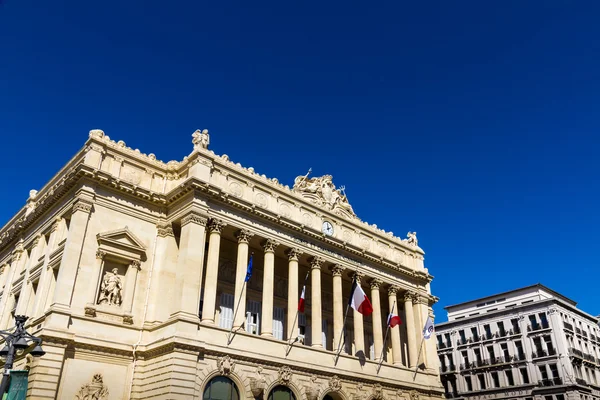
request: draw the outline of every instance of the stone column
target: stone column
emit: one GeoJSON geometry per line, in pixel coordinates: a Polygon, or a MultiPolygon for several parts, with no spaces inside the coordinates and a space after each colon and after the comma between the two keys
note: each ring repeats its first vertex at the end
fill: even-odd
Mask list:
{"type": "Polygon", "coordinates": [[[311,321],[312,347],[323,348],[322,337],[322,319],[321,296],[321,266],[324,260],[319,257],[313,257],[311,260],[311,321]]]}
{"type": "Polygon", "coordinates": [[[206,275],[204,289],[204,295],[202,315],[202,323],[214,324],[218,281],[220,245],[222,228],[226,225],[223,221],[216,219],[211,219],[209,226],[210,233],[209,240],[208,254],[206,275]]]}
{"type": "Polygon", "coordinates": [[[132,260],[128,268],[125,279],[126,280],[123,291],[123,309],[125,313],[131,315],[133,304],[136,283],[138,274],[141,267],[141,262],[138,260],[132,260]]]}
{"type": "Polygon", "coordinates": [[[199,309],[204,258],[205,238],[207,218],[195,211],[191,211],[181,219],[180,248],[177,263],[177,286],[181,291],[179,298],[176,298],[176,307],[173,315],[191,322],[198,322],[199,309]]]}
{"type": "Polygon", "coordinates": [[[61,218],[57,218],[51,228],[50,235],[46,249],[45,257],[38,286],[38,294],[35,301],[34,307],[33,316],[36,317],[43,313],[46,302],[49,295],[49,290],[52,279],[53,270],[48,268],[49,258],[52,251],[54,250],[59,227],[62,222],[61,218]]]}
{"type": "MultiPolygon", "coordinates": [[[[395,327],[391,328],[389,334],[391,339],[392,353],[392,363],[395,365],[402,365],[402,353],[400,335],[400,326],[396,325],[395,327]]],[[[399,315],[399,305],[397,302],[397,296],[398,286],[390,286],[388,289],[388,299],[390,312],[392,312],[397,315],[399,315]]]]}
{"type": "Polygon", "coordinates": [[[246,290],[245,279],[249,260],[248,258],[249,242],[253,234],[247,230],[243,229],[237,232],[236,236],[238,239],[237,262],[235,284],[234,307],[235,319],[233,323],[233,329],[239,329],[244,325],[246,317],[246,290]]]}
{"type": "Polygon", "coordinates": [[[262,323],[261,336],[272,336],[273,332],[273,306],[274,284],[274,252],[279,243],[271,239],[267,239],[263,244],[264,252],[263,292],[262,293],[262,323]]]}
{"type": "Polygon", "coordinates": [[[341,344],[340,341],[343,327],[344,311],[343,307],[344,299],[343,301],[342,279],[343,267],[339,265],[334,265],[332,269],[333,277],[333,348],[336,352],[341,344]]]}
{"type": "MultiPolygon", "coordinates": [[[[355,355],[360,352],[364,353],[364,346],[365,342],[364,339],[363,318],[362,314],[357,311],[353,309],[354,329],[355,355]]],[[[357,285],[360,285],[363,274],[357,271],[354,275],[357,285]]]]}
{"type": "Polygon", "coordinates": [[[32,249],[25,266],[25,273],[20,298],[20,303],[16,311],[16,315],[26,315],[31,316],[31,310],[32,312],[34,298],[31,297],[36,295],[32,294],[33,290],[33,285],[30,281],[30,273],[31,267],[35,265],[39,257],[40,245],[41,247],[40,241],[44,239],[39,235],[32,241],[32,249]]]}
{"type": "Polygon", "coordinates": [[[380,297],[379,288],[382,282],[378,279],[374,279],[370,281],[371,293],[371,300],[373,308],[372,319],[372,323],[375,359],[376,361],[380,360],[382,354],[383,344],[382,324],[381,309],[381,304],[380,297]]]}
{"type": "MultiPolygon", "coordinates": [[[[78,269],[89,219],[92,208],[92,203],[79,198],[73,206],[73,211],[71,216],[70,225],[59,269],[54,296],[54,301],[53,308],[67,310],[69,309],[77,276],[78,269]]],[[[63,323],[68,323],[68,316],[62,320],[63,323]]]]}
{"type": "Polygon", "coordinates": [[[409,359],[409,366],[412,368],[416,366],[417,360],[417,340],[415,326],[415,319],[413,309],[413,298],[414,294],[410,292],[406,292],[404,296],[404,306],[405,312],[408,347],[409,359]]]}
{"type": "Polygon", "coordinates": [[[15,275],[19,273],[23,264],[26,262],[25,251],[22,238],[17,243],[17,244],[12,254],[12,259],[4,289],[4,294],[0,300],[2,305],[0,309],[3,313],[0,313],[0,329],[5,329],[13,325],[12,316],[10,312],[14,304],[14,296],[10,293],[15,275]]]}
{"type": "Polygon", "coordinates": [[[287,341],[297,337],[297,321],[296,316],[299,299],[298,290],[298,262],[301,252],[299,249],[293,248],[287,251],[289,261],[288,268],[288,290],[287,323],[287,341]]]}
{"type": "Polygon", "coordinates": [[[102,269],[104,262],[106,252],[99,249],[96,252],[96,263],[93,270],[94,272],[91,277],[90,282],[88,297],[88,304],[94,306],[95,306],[98,299],[97,298],[102,279],[102,269]]]}

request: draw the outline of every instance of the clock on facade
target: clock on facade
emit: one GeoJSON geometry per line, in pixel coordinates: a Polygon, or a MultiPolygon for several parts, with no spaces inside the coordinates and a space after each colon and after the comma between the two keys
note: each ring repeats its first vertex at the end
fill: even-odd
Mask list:
{"type": "Polygon", "coordinates": [[[328,221],[324,221],[322,225],[322,233],[328,236],[332,236],[334,232],[333,225],[328,221]]]}

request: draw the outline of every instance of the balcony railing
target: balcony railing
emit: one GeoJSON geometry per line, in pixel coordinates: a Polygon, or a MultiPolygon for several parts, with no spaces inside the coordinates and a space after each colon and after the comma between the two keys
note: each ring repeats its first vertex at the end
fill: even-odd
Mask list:
{"type": "Polygon", "coordinates": [[[541,325],[540,325],[536,323],[534,324],[529,324],[527,327],[527,331],[529,332],[539,330],[541,329],[541,325]]]}
{"type": "Polygon", "coordinates": [[[548,387],[549,386],[562,385],[562,378],[558,377],[550,379],[544,379],[539,381],[539,385],[542,386],[548,387]]]}
{"type": "Polygon", "coordinates": [[[569,348],[569,351],[570,355],[577,357],[581,359],[583,359],[583,352],[577,349],[573,348],[569,348]]]}
{"type": "Polygon", "coordinates": [[[490,364],[489,360],[485,359],[481,360],[477,360],[476,363],[477,367],[482,367],[490,365],[490,364]]]}
{"type": "Polygon", "coordinates": [[[585,386],[588,386],[587,380],[586,382],[585,380],[580,378],[576,378],[575,380],[577,384],[585,386]]]}
{"type": "Polygon", "coordinates": [[[582,331],[582,334],[584,338],[588,338],[588,335],[586,331],[582,331]]]}
{"type": "Polygon", "coordinates": [[[470,362],[468,363],[464,363],[460,365],[460,369],[462,370],[466,370],[471,369],[475,367],[475,364],[470,362]]]}
{"type": "Polygon", "coordinates": [[[583,355],[584,360],[589,361],[593,363],[596,363],[596,359],[593,355],[585,353],[583,355]]]}
{"type": "Polygon", "coordinates": [[[453,372],[456,370],[455,365],[452,364],[447,366],[445,365],[440,366],[440,373],[448,373],[453,372]]]}
{"type": "Polygon", "coordinates": [[[548,356],[548,352],[545,350],[539,350],[535,352],[532,352],[532,357],[533,359],[542,357],[546,357],[548,356]]]}
{"type": "Polygon", "coordinates": [[[507,331],[503,329],[502,329],[497,332],[496,333],[497,337],[503,337],[507,336],[507,331]]]}
{"type": "Polygon", "coordinates": [[[569,323],[565,322],[563,324],[565,329],[570,330],[572,333],[573,331],[573,325],[569,323]]]}
{"type": "Polygon", "coordinates": [[[582,332],[580,328],[575,328],[575,330],[576,334],[577,334],[581,335],[581,331],[582,332]]]}

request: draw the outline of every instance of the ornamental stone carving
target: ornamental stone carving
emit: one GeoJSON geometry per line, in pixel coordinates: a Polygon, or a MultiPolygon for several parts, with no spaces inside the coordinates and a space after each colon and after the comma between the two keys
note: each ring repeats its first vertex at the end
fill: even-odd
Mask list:
{"type": "Polygon", "coordinates": [[[288,366],[281,366],[278,371],[279,377],[279,381],[284,384],[287,385],[291,381],[292,377],[292,371],[290,367],[288,366]]]}
{"type": "Polygon", "coordinates": [[[408,291],[404,293],[404,301],[406,302],[410,302],[412,303],[415,296],[415,293],[408,291]]]}
{"type": "Polygon", "coordinates": [[[294,248],[290,248],[292,249],[287,250],[286,254],[287,254],[290,261],[298,261],[302,253],[300,249],[294,248]]]}
{"type": "Polygon", "coordinates": [[[101,374],[95,374],[92,379],[91,383],[84,384],[79,391],[75,396],[75,400],[104,400],[108,398],[109,392],[108,388],[103,384],[103,378],[101,374]]]}
{"type": "Polygon", "coordinates": [[[164,222],[166,223],[161,223],[157,224],[157,235],[160,237],[174,236],[174,234],[171,223],[168,223],[164,222]]]}
{"type": "Polygon", "coordinates": [[[411,390],[409,393],[410,400],[419,400],[420,395],[418,394],[420,393],[415,390],[411,390]]]}
{"type": "Polygon", "coordinates": [[[375,278],[369,282],[370,284],[371,289],[376,289],[378,290],[383,282],[379,279],[375,278]]]}
{"type": "Polygon", "coordinates": [[[258,366],[256,372],[255,377],[250,377],[250,386],[252,393],[255,398],[259,398],[263,396],[266,385],[266,377],[262,374],[263,368],[262,366],[258,366]]]}
{"type": "Polygon", "coordinates": [[[407,238],[402,240],[404,241],[408,244],[416,247],[417,245],[418,247],[418,241],[416,232],[408,232],[407,234],[407,238]]]}
{"type": "Polygon", "coordinates": [[[364,276],[364,274],[363,273],[359,271],[355,271],[353,275],[353,278],[360,286],[361,280],[364,276]]]}
{"type": "Polygon", "coordinates": [[[309,385],[305,385],[305,392],[307,399],[308,400],[318,400],[320,390],[318,385],[317,384],[317,379],[318,379],[316,375],[311,375],[310,380],[311,381],[309,385]]]}
{"type": "Polygon", "coordinates": [[[96,258],[102,260],[103,260],[106,255],[106,252],[102,250],[98,249],[96,252],[96,258]]]}
{"type": "Polygon", "coordinates": [[[114,306],[121,306],[122,302],[122,287],[123,287],[121,279],[118,273],[118,269],[113,267],[112,271],[106,271],[103,279],[101,285],[99,298],[97,304],[104,304],[114,306]]]}
{"type": "Polygon", "coordinates": [[[132,260],[130,264],[130,266],[138,270],[142,269],[141,268],[141,262],[138,260],[132,260]]]}
{"type": "Polygon", "coordinates": [[[332,211],[336,214],[351,219],[356,219],[356,216],[348,200],[343,186],[338,189],[333,183],[331,175],[325,175],[321,177],[317,177],[309,178],[310,170],[306,175],[296,177],[292,190],[306,198],[313,203],[332,211]]]}
{"type": "Polygon", "coordinates": [[[262,243],[265,252],[274,252],[275,250],[279,245],[280,244],[276,241],[271,239],[267,239],[262,243]]]}
{"type": "Polygon", "coordinates": [[[181,225],[182,227],[189,223],[195,223],[200,225],[205,226],[207,222],[207,218],[206,217],[196,213],[193,212],[188,214],[181,219],[181,225]]]}
{"type": "Polygon", "coordinates": [[[100,139],[104,138],[105,134],[103,130],[98,129],[94,129],[89,131],[89,137],[91,138],[93,138],[91,137],[100,139]]]}
{"type": "Polygon", "coordinates": [[[192,142],[194,145],[194,150],[200,149],[200,148],[204,149],[208,149],[208,145],[210,144],[210,140],[209,131],[206,129],[201,130],[196,130],[192,135],[192,142]]]}
{"type": "Polygon", "coordinates": [[[341,383],[340,378],[336,375],[335,375],[331,377],[329,381],[329,390],[334,391],[340,391],[342,386],[341,383]]]}
{"type": "Polygon", "coordinates": [[[228,375],[234,371],[235,367],[235,362],[227,355],[222,357],[218,358],[217,363],[218,361],[218,367],[220,374],[224,375],[228,375]]]}
{"type": "Polygon", "coordinates": [[[381,385],[382,384],[376,383],[373,388],[373,399],[380,400],[384,398],[383,395],[383,389],[381,385]]]}
{"type": "Polygon", "coordinates": [[[332,267],[332,272],[333,276],[342,276],[343,270],[344,272],[344,267],[338,264],[337,264],[332,267]]]}
{"type": "Polygon", "coordinates": [[[74,203],[73,208],[73,213],[77,212],[78,211],[82,211],[88,213],[92,212],[92,204],[84,201],[82,200],[78,200],[74,203]]]}
{"type": "Polygon", "coordinates": [[[227,224],[223,221],[219,219],[213,218],[211,218],[208,225],[208,228],[210,232],[215,232],[221,234],[223,229],[226,225],[227,224]]]}
{"type": "Polygon", "coordinates": [[[391,285],[393,286],[388,287],[388,295],[391,296],[396,296],[399,289],[399,287],[397,286],[391,285]]]}
{"type": "Polygon", "coordinates": [[[253,236],[253,232],[252,234],[249,230],[243,229],[242,229],[237,232],[236,236],[238,240],[238,243],[249,243],[250,240],[253,236]]]}
{"type": "Polygon", "coordinates": [[[312,257],[310,261],[311,269],[320,269],[322,264],[324,261],[325,260],[320,257],[312,257]]]}

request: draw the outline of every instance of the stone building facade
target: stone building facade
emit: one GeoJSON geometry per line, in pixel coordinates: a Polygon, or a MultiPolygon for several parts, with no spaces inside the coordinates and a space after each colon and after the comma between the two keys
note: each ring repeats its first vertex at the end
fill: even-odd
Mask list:
{"type": "Polygon", "coordinates": [[[101,130],[92,130],[83,148],[39,191],[31,191],[25,206],[0,231],[0,329],[11,327],[13,315],[28,315],[27,330],[44,340],[45,357],[22,356],[14,368],[29,368],[29,398],[39,399],[194,399],[226,398],[239,399],[432,399],[443,395],[434,340],[425,341],[418,361],[421,331],[436,299],[430,292],[431,277],[423,263],[423,253],[413,232],[404,240],[364,222],[355,215],[342,188],[336,188],[330,176],[296,178],[292,189],[209,150],[208,131],[193,132],[193,151],[181,161],[160,162],[153,154],[144,154],[110,138],[101,130]],[[352,278],[356,277],[372,301],[374,313],[366,318],[350,309],[345,338],[340,338],[352,278]],[[386,317],[391,307],[400,311],[403,324],[392,329],[384,344],[386,317]],[[306,311],[297,314],[298,298],[306,282],[306,311]],[[246,284],[245,279],[250,255],[253,261],[253,275],[246,284]]]}
{"type": "Polygon", "coordinates": [[[448,307],[448,321],[437,325],[437,341],[441,378],[448,398],[475,400],[502,399],[547,400],[600,400],[600,331],[598,327],[598,319],[578,309],[575,302],[542,285],[535,285],[448,307]]]}

